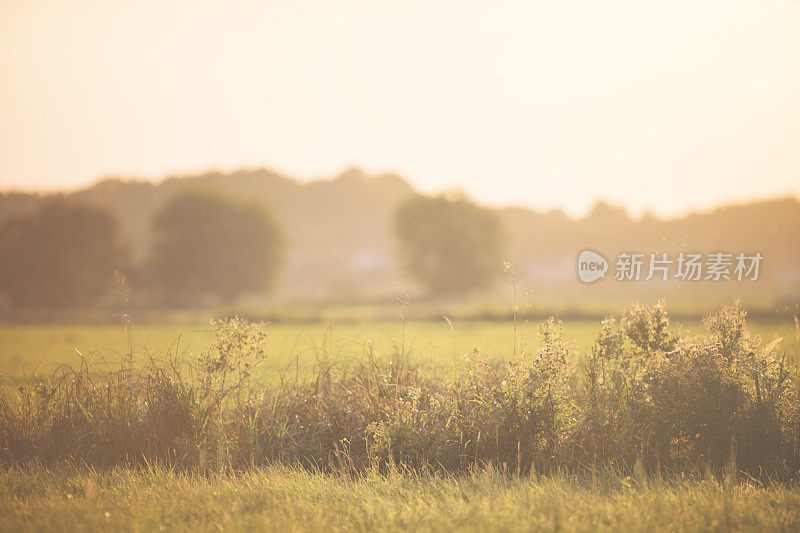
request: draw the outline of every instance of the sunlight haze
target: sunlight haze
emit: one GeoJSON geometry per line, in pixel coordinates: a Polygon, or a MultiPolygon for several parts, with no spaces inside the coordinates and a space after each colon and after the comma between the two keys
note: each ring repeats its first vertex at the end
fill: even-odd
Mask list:
{"type": "Polygon", "coordinates": [[[172,174],[266,166],[301,179],[330,178],[350,166],[402,175],[425,192],[459,187],[480,201],[496,205],[517,204],[582,213],[599,197],[625,206],[635,213],[670,215],[729,202],[800,193],[800,2],[474,2],[170,1],[0,1],[0,189],[47,190],[81,187],[105,176],[156,179],[172,174]]]}

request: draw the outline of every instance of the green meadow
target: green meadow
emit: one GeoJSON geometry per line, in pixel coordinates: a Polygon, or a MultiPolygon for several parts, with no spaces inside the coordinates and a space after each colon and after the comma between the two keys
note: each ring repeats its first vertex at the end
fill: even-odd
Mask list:
{"type": "MultiPolygon", "coordinates": [[[[451,370],[454,352],[457,366],[463,365],[467,356],[476,352],[489,358],[510,359],[514,354],[515,326],[511,320],[414,320],[404,321],[399,318],[393,321],[346,320],[340,321],[282,321],[268,324],[267,356],[259,370],[265,378],[274,377],[282,372],[308,372],[316,363],[360,360],[371,347],[375,356],[388,361],[403,348],[408,354],[410,361],[432,371],[451,370]]],[[[85,360],[94,365],[108,365],[114,367],[127,357],[151,356],[162,359],[168,354],[190,362],[205,351],[214,336],[209,323],[198,322],[137,324],[129,323],[92,325],[76,324],[0,324],[0,373],[6,384],[25,379],[39,373],[49,374],[61,364],[75,365],[85,360]]],[[[778,337],[789,358],[797,357],[800,346],[794,321],[785,317],[780,320],[757,320],[748,322],[750,331],[768,342],[778,337]]],[[[577,357],[588,352],[600,327],[600,320],[566,320],[564,329],[565,337],[574,343],[577,357]]],[[[520,320],[516,325],[516,341],[519,353],[534,353],[538,347],[537,331],[541,320],[520,320]]],[[[676,325],[689,334],[700,331],[699,321],[685,321],[676,325]]]]}

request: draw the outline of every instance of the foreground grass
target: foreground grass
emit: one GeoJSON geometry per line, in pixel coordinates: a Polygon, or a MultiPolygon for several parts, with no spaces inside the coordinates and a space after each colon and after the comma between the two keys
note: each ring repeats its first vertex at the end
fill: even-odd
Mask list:
{"type": "Polygon", "coordinates": [[[385,476],[369,471],[355,478],[283,468],[254,469],[240,475],[189,476],[157,468],[141,471],[120,468],[103,472],[68,466],[52,469],[33,467],[0,470],[0,530],[97,530],[106,529],[139,531],[276,530],[328,531],[345,530],[475,530],[524,531],[535,530],[595,531],[600,530],[641,531],[649,530],[724,531],[729,530],[784,531],[800,529],[800,490],[796,486],[762,485],[751,482],[728,483],[706,480],[640,481],[609,475],[582,478],[559,476],[536,478],[505,476],[489,469],[458,476],[439,476],[393,472],[385,476]]]}

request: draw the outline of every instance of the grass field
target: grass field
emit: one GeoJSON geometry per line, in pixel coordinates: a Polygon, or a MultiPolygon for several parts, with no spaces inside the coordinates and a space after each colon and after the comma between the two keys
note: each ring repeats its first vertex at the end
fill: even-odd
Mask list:
{"type": "Polygon", "coordinates": [[[753,482],[726,483],[707,479],[664,481],[658,479],[640,480],[612,475],[582,478],[559,476],[536,478],[505,476],[491,469],[460,476],[366,473],[355,478],[279,468],[256,469],[240,475],[186,476],[159,469],[140,471],[117,469],[106,473],[67,466],[56,470],[0,471],[0,530],[245,531],[365,531],[398,530],[429,531],[789,531],[800,529],[800,489],[776,484],[764,485],[753,482]]]}
{"type": "MultiPolygon", "coordinates": [[[[493,358],[512,358],[514,342],[514,327],[511,321],[454,321],[452,332],[446,320],[408,321],[405,325],[399,320],[389,322],[355,321],[331,322],[278,322],[269,326],[268,356],[261,369],[267,379],[285,371],[308,371],[320,358],[339,361],[363,357],[365,347],[371,344],[378,358],[390,359],[394,350],[404,345],[412,362],[439,370],[451,368],[454,350],[458,364],[463,364],[463,356],[475,351],[493,358]]],[[[160,358],[169,351],[190,359],[204,350],[214,336],[208,323],[176,323],[172,324],[115,325],[15,324],[0,324],[0,374],[7,385],[38,372],[48,374],[59,364],[76,364],[84,357],[95,363],[106,362],[113,366],[132,351],[137,356],[146,353],[160,358]]],[[[770,321],[750,321],[750,330],[767,341],[780,337],[789,357],[794,357],[800,350],[794,323],[791,319],[770,321]]],[[[585,354],[590,348],[599,328],[600,320],[573,320],[565,323],[565,336],[574,341],[578,354],[585,354]]],[[[540,322],[524,320],[517,323],[517,341],[521,350],[535,351],[538,345],[536,335],[540,322]]],[[[691,333],[698,330],[698,324],[688,322],[679,327],[691,333]]]]}
{"type": "MultiPolygon", "coordinates": [[[[69,421],[73,429],[60,430],[72,441],[57,440],[67,458],[53,458],[33,440],[28,452],[45,460],[19,461],[11,451],[0,449],[0,531],[37,530],[211,531],[284,530],[561,531],[794,531],[800,529],[800,487],[793,469],[779,482],[717,464],[713,471],[709,465],[659,474],[660,463],[612,471],[606,466],[568,470],[552,469],[544,475],[532,468],[520,470],[520,437],[528,430],[514,422],[499,441],[481,440],[480,424],[488,423],[499,438],[492,418],[458,422],[474,433],[460,445],[456,431],[439,445],[464,447],[473,466],[428,470],[372,456],[358,466],[340,459],[339,444],[356,442],[321,427],[334,415],[343,430],[356,419],[358,391],[342,394],[345,380],[323,388],[288,388],[282,395],[284,414],[273,415],[257,409],[242,427],[240,415],[213,418],[212,440],[189,443],[204,458],[175,468],[148,458],[144,453],[130,462],[118,460],[120,446],[147,451],[149,436],[134,428],[147,427],[149,393],[128,388],[122,377],[113,390],[142,397],[118,404],[98,383],[99,395],[65,386],[62,408],[5,420],[29,421],[24,430],[36,435],[38,420],[69,421]],[[226,433],[250,427],[266,447],[276,427],[298,419],[294,413],[305,417],[285,439],[329,438],[325,471],[293,466],[290,462],[250,459],[204,468],[205,450],[247,441],[226,433]],[[110,463],[94,462],[83,443],[86,438],[98,444],[109,443],[110,463]],[[103,422],[125,424],[107,429],[103,422]],[[73,414],[59,415],[63,407],[73,414]]],[[[473,352],[508,361],[514,354],[515,326],[509,321],[396,321],[390,322],[280,322],[268,326],[267,356],[254,381],[269,387],[285,375],[320,376],[325,362],[364,361],[370,349],[382,362],[395,361],[401,349],[435,379],[448,380],[455,359],[460,375],[476,368],[464,358],[473,352]]],[[[207,323],[129,325],[50,325],[6,324],[0,326],[0,372],[7,388],[36,374],[49,377],[60,364],[74,365],[84,359],[114,369],[128,357],[139,360],[148,355],[162,361],[168,353],[191,361],[211,344],[215,336],[207,323]]],[[[372,381],[379,413],[385,413],[391,431],[413,430],[422,439],[444,428],[444,419],[403,400],[414,387],[428,387],[442,398],[464,395],[452,409],[469,416],[469,390],[417,380],[400,389],[400,378],[379,370],[357,375],[372,381]]],[[[800,350],[794,321],[749,321],[749,329],[766,343],[783,337],[778,349],[796,363],[800,350]]],[[[565,323],[565,339],[574,343],[573,359],[587,355],[601,325],[598,320],[578,320],[565,323]]],[[[517,350],[532,357],[537,352],[539,321],[520,321],[516,326],[517,350]]],[[[676,419],[702,413],[698,432],[728,408],[710,412],[705,404],[688,402],[676,419]]],[[[515,399],[495,416],[535,416],[518,409],[515,399]]],[[[611,431],[606,454],[623,456],[611,431]]],[[[725,427],[719,427],[722,447],[733,446],[725,427]]],[[[677,325],[687,336],[699,331],[699,324],[677,325]]],[[[412,453],[418,447],[414,437],[388,447],[404,445],[412,453]]],[[[679,438],[670,444],[676,452],[689,450],[679,438]]],[[[14,450],[15,434],[7,430],[4,438],[14,450]]],[[[487,383],[485,399],[492,397],[494,385],[487,383]]],[[[571,463],[562,448],[560,462],[571,463]]]]}

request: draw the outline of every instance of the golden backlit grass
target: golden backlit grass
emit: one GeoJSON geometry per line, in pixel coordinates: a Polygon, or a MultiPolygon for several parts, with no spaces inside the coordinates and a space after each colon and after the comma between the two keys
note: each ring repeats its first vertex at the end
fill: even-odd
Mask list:
{"type": "Polygon", "coordinates": [[[479,469],[457,476],[404,473],[394,470],[385,475],[370,470],[353,478],[278,467],[251,470],[239,475],[186,475],[159,468],[136,470],[119,468],[104,472],[68,465],[57,468],[3,469],[0,473],[0,531],[38,530],[207,531],[384,531],[399,530],[432,531],[703,531],[788,531],[800,529],[800,490],[796,487],[743,480],[728,483],[711,479],[661,479],[637,480],[610,473],[578,477],[562,475],[535,477],[504,475],[492,469],[479,469]]]}

